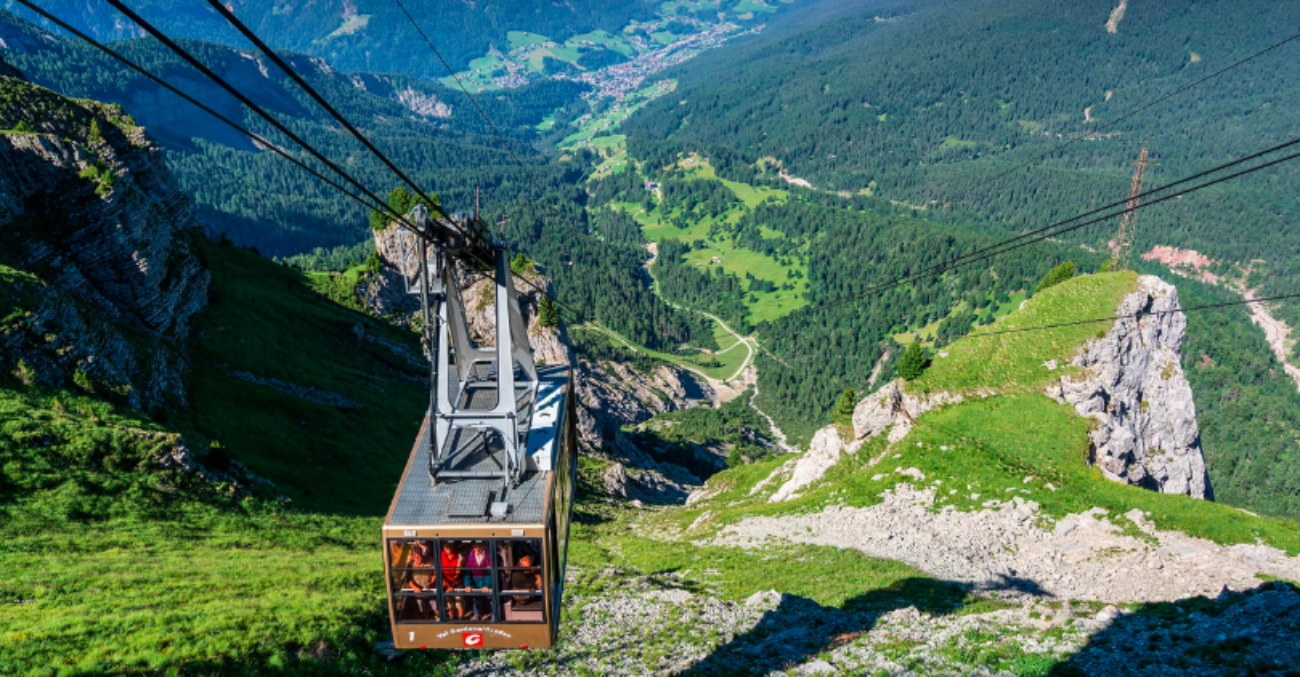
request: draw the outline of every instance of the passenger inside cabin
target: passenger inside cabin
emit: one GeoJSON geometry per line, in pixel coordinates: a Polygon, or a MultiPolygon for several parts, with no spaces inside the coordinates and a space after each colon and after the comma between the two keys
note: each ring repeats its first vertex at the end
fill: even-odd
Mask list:
{"type": "MultiPolygon", "coordinates": [[[[437,620],[436,598],[419,596],[412,598],[404,598],[402,603],[404,610],[403,617],[413,620],[437,620]]],[[[434,592],[429,586],[430,582],[430,575],[412,574],[408,573],[401,589],[406,592],[412,592],[418,594],[434,592]],[[424,579],[422,584],[418,579],[422,577],[424,579]]]]}
{"type": "MultiPolygon", "coordinates": [[[[539,572],[534,570],[516,570],[511,572],[510,577],[510,588],[516,590],[525,590],[532,591],[541,589],[541,577],[539,572]]],[[[534,567],[531,555],[524,555],[519,559],[518,566],[527,568],[534,567]]]]}
{"type": "Polygon", "coordinates": [[[428,541],[415,541],[412,545],[410,557],[409,566],[413,568],[434,568],[433,547],[428,541]]]}
{"type": "Polygon", "coordinates": [[[431,544],[417,541],[412,544],[407,567],[415,569],[425,569],[429,571],[414,571],[414,580],[424,588],[431,588],[434,564],[434,552],[431,544]]]}
{"type": "MultiPolygon", "coordinates": [[[[508,585],[511,590],[535,591],[541,591],[541,576],[539,571],[517,569],[509,573],[508,585]]],[[[537,595],[514,597],[512,601],[512,612],[542,611],[543,606],[542,596],[537,595]]],[[[522,555],[517,563],[519,567],[529,568],[534,566],[532,557],[528,555],[522,555]]]]}
{"type": "Polygon", "coordinates": [[[475,541],[467,558],[467,574],[466,587],[469,591],[490,592],[491,585],[490,576],[491,561],[485,545],[482,541],[475,541]]]}
{"type": "MultiPolygon", "coordinates": [[[[450,541],[442,541],[441,564],[443,571],[443,584],[444,592],[450,592],[462,589],[464,576],[461,568],[464,563],[464,555],[458,551],[454,543],[450,541]]],[[[464,601],[463,597],[456,596],[447,598],[447,614],[450,619],[459,619],[465,617],[464,601]]]]}
{"type": "MultiPolygon", "coordinates": [[[[475,541],[466,559],[465,582],[466,591],[486,593],[491,592],[491,560],[484,542],[475,541]]],[[[474,596],[469,598],[469,606],[470,620],[492,620],[491,604],[490,597],[474,596]]]]}

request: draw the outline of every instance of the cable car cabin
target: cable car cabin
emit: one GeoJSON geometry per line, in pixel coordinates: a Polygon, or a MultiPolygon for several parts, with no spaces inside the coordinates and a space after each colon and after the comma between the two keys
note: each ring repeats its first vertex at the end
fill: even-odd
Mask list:
{"type": "MultiPolygon", "coordinates": [[[[567,366],[539,369],[541,392],[527,451],[528,466],[519,485],[509,492],[510,513],[499,517],[490,514],[502,482],[491,479],[461,479],[433,482],[424,470],[428,462],[428,420],[416,444],[384,526],[384,555],[393,637],[397,648],[548,648],[554,644],[558,628],[575,465],[572,393],[567,366]]],[[[457,446],[445,463],[457,472],[497,468],[481,431],[448,441],[457,446]]]]}
{"type": "MultiPolygon", "coordinates": [[[[560,613],[576,460],[576,416],[570,367],[539,367],[534,363],[505,250],[496,246],[478,258],[494,257],[496,346],[479,347],[471,341],[454,260],[457,250],[418,239],[412,233],[400,246],[408,290],[421,296],[426,351],[431,360],[430,406],[383,526],[383,552],[391,627],[396,648],[548,648],[555,644],[560,613]]],[[[422,204],[413,210],[410,219],[420,223],[422,204]]]]}

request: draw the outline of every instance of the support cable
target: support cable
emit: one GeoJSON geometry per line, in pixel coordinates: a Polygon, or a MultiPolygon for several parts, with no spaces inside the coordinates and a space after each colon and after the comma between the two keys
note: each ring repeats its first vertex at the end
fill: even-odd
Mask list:
{"type": "Polygon", "coordinates": [[[1076,134],[1071,138],[1012,168],[974,185],[966,190],[961,199],[965,200],[975,190],[985,185],[992,183],[1042,160],[1058,151],[1075,144],[1093,135],[1104,131],[1147,110],[1201,85],[1221,75],[1282,47],[1287,44],[1300,38],[1300,32],[1260,51],[1233,63],[1156,99],[1136,107],[1109,122],[1094,129],[1076,134]]]}
{"type": "MultiPolygon", "coordinates": [[[[867,294],[931,272],[942,272],[964,261],[985,253],[1100,213],[1124,205],[1135,199],[1139,200],[1223,170],[1278,151],[1300,144],[1300,137],[1270,148],[1189,176],[1171,183],[1160,186],[1134,196],[1125,198],[1067,219],[1039,228],[959,256],[954,257],[917,272],[900,277],[893,281],[875,285],[863,294],[867,294]]],[[[814,304],[812,308],[838,304],[840,299],[822,304],[814,304]]]]}
{"type": "MultiPolygon", "coordinates": [[[[450,217],[437,202],[432,199],[366,137],[330,104],[277,54],[218,0],[209,0],[209,4],[274,63],[327,112],[356,138],[435,211],[450,222],[450,217]]],[[[118,0],[109,0],[116,5],[118,0]]],[[[452,229],[459,231],[453,224],[452,229]]]]}
{"type": "MultiPolygon", "coordinates": [[[[491,120],[475,98],[470,94],[464,84],[434,45],[431,40],[408,10],[401,0],[393,0],[426,43],[434,55],[447,71],[477,111],[479,115],[490,127],[506,149],[520,166],[526,168],[525,165],[515,152],[512,145],[504,137],[495,123],[491,120]]],[[[210,0],[211,3],[218,0],[210,0]]]]}
{"type": "Polygon", "coordinates": [[[368,209],[375,209],[375,206],[302,162],[270,141],[235,122],[195,99],[117,52],[37,6],[29,0],[16,0],[64,30],[88,43],[128,67],[191,104],[253,140],[257,144],[272,151],[368,209]]]}
{"type": "MultiPolygon", "coordinates": [[[[107,0],[110,4],[191,65],[277,129],[306,150],[314,157],[352,184],[362,193],[378,204],[387,206],[386,202],[378,197],[371,191],[264,110],[206,66],[191,54],[129,8],[120,0],[107,0]]],[[[399,215],[399,220],[405,222],[404,216],[399,215]]],[[[428,238],[431,234],[421,233],[428,238]]],[[[415,228],[411,224],[407,223],[408,227],[415,228]]]]}
{"type": "MultiPolygon", "coordinates": [[[[1069,232],[1169,200],[1300,157],[1300,153],[1296,153],[1163,196],[1147,201],[1064,228],[1060,226],[1130,202],[1129,198],[1086,213],[989,246],[938,265],[873,286],[862,292],[831,301],[805,307],[810,310],[844,304],[905,283],[990,259],[996,256],[1069,232]]],[[[1196,174],[1167,185],[1142,193],[1139,198],[1151,195],[1259,157],[1300,144],[1300,137],[1246,157],[1196,174]]]]}

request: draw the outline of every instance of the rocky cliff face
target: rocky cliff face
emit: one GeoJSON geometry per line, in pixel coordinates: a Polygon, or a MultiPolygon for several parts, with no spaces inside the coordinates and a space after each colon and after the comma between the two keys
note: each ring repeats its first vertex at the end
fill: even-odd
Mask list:
{"type": "Polygon", "coordinates": [[[1107,478],[1166,493],[1186,494],[1196,498],[1213,498],[1201,449],[1192,391],[1181,367],[1180,352],[1186,329],[1186,316],[1181,312],[1176,289],[1152,275],[1139,278],[1139,289],[1125,298],[1116,312],[1122,317],[1105,336],[1087,344],[1072,363],[1084,372],[1064,376],[1046,390],[1049,396],[1074,406],[1078,414],[1095,419],[1099,425],[1090,433],[1090,462],[1102,470],[1107,478]]]}
{"type": "MultiPolygon", "coordinates": [[[[1213,498],[1202,452],[1191,387],[1184,375],[1179,356],[1187,325],[1174,287],[1153,276],[1141,276],[1137,290],[1125,297],[1115,314],[1123,317],[1103,336],[1088,342],[1070,364],[1078,369],[1060,377],[1046,389],[1046,394],[1098,423],[1090,433],[1089,463],[1099,468],[1107,478],[1164,493],[1177,493],[1205,499],[1213,498]]],[[[996,395],[992,390],[961,393],[909,393],[897,379],[862,400],[854,409],[852,441],[842,443],[839,431],[832,425],[818,432],[808,453],[788,462],[771,477],[789,476],[770,501],[793,499],[806,486],[820,479],[838,460],[842,449],[853,449],[867,439],[886,432],[891,443],[904,439],[923,412],[975,398],[996,395]]],[[[1054,361],[1043,366],[1054,370],[1059,368],[1054,361]]]]}
{"type": "Polygon", "coordinates": [[[138,409],[184,402],[185,342],[192,316],[205,305],[211,277],[189,247],[191,237],[200,231],[189,201],[174,185],[160,150],[120,107],[66,98],[30,84],[11,69],[0,73],[0,129],[14,130],[0,136],[0,294],[0,364],[23,381],[106,390],[138,409]]]}

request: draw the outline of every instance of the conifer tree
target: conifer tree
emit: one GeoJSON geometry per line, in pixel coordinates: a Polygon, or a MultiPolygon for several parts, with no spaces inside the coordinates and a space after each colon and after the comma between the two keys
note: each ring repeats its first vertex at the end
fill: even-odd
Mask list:
{"type": "Polygon", "coordinates": [[[837,399],[834,410],[833,419],[835,423],[847,425],[851,424],[853,412],[857,402],[857,396],[856,391],[852,388],[846,388],[841,393],[837,399]]]}
{"type": "Polygon", "coordinates": [[[543,295],[539,304],[538,315],[538,321],[541,326],[549,328],[553,328],[559,325],[560,319],[558,309],[554,300],[549,296],[543,295]]]}
{"type": "Polygon", "coordinates": [[[897,369],[898,375],[905,380],[910,381],[920,377],[928,365],[928,359],[925,351],[919,343],[912,343],[907,348],[899,362],[897,369]]]}

